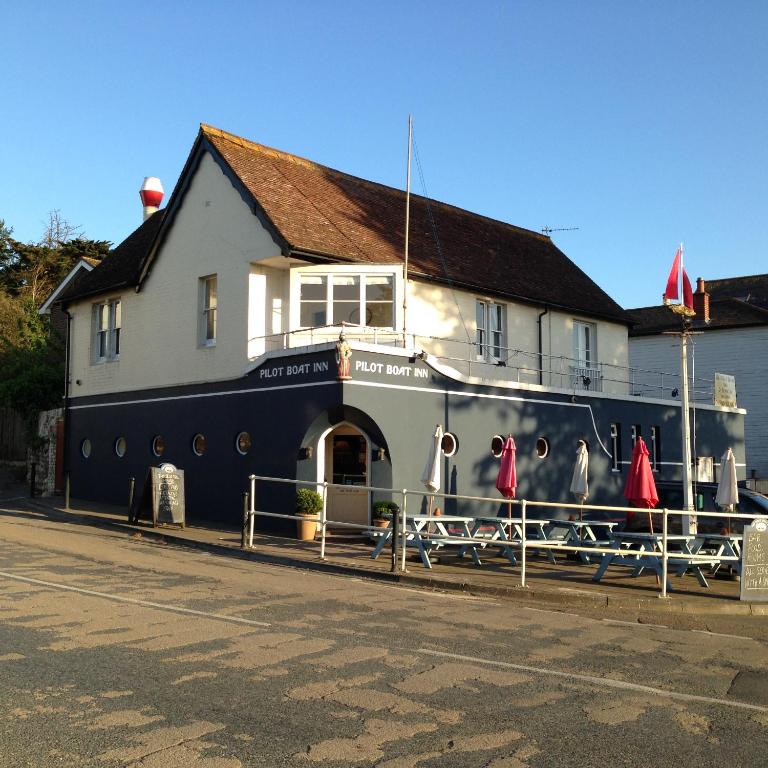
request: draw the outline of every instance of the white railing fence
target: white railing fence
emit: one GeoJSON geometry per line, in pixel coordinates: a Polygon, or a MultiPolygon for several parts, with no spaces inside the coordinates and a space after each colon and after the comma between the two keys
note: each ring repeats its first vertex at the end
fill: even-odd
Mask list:
{"type": "MultiPolygon", "coordinates": [[[[682,388],[680,373],[616,365],[597,361],[586,363],[579,359],[561,355],[553,355],[503,346],[494,347],[491,357],[489,345],[466,339],[450,338],[415,332],[405,334],[396,330],[343,323],[335,326],[316,326],[249,338],[249,349],[253,358],[268,351],[294,349],[335,342],[342,330],[348,340],[355,340],[376,345],[400,347],[426,352],[438,360],[468,375],[493,380],[526,384],[535,384],[579,391],[609,392],[662,399],[677,399],[682,388]]],[[[689,377],[689,396],[692,402],[713,402],[714,380],[702,377],[689,377]]]]}
{"type": "MultiPolygon", "coordinates": [[[[661,597],[667,597],[667,583],[670,560],[676,561],[679,567],[682,562],[726,565],[740,560],[738,556],[707,553],[680,552],[669,548],[669,520],[689,516],[731,521],[742,520],[746,524],[762,516],[735,513],[676,510],[667,508],[647,510],[634,507],[537,501],[522,499],[509,500],[493,497],[440,493],[431,494],[423,490],[398,489],[372,486],[354,486],[358,490],[380,494],[399,504],[399,510],[392,522],[391,554],[391,572],[406,571],[406,548],[416,534],[405,523],[414,516],[408,513],[409,499],[421,509],[426,498],[430,507],[439,500],[458,506],[460,502],[466,502],[475,507],[487,504],[495,513],[489,517],[502,517],[498,512],[500,505],[506,505],[512,518],[512,509],[518,510],[520,538],[502,542],[489,540],[487,536],[462,536],[461,544],[495,547],[512,547],[520,550],[520,585],[526,587],[527,554],[529,550],[553,550],[591,555],[612,555],[636,562],[639,569],[641,560],[658,559],[661,563],[661,577],[657,579],[661,597]],[[528,523],[544,519],[539,516],[531,516],[531,510],[542,512],[551,509],[561,510],[570,515],[569,520],[590,520],[590,513],[598,513],[600,517],[593,518],[593,522],[607,521],[620,516],[650,514],[662,520],[661,534],[656,534],[657,549],[642,551],[606,546],[601,542],[572,542],[529,537],[527,531],[528,523]]],[[[302,518],[295,514],[271,512],[257,509],[257,483],[272,483],[311,488],[320,492],[322,507],[316,523],[319,532],[320,558],[326,560],[326,543],[329,527],[336,529],[350,529],[382,535],[382,529],[372,525],[329,519],[327,513],[329,488],[350,488],[346,485],[257,475],[250,475],[247,512],[245,516],[243,540],[247,549],[253,548],[255,517],[298,521],[302,518]]],[[[450,539],[452,544],[456,543],[456,536],[429,531],[429,540],[450,539]]],[[[429,520],[439,522],[441,518],[432,516],[429,520]]]]}

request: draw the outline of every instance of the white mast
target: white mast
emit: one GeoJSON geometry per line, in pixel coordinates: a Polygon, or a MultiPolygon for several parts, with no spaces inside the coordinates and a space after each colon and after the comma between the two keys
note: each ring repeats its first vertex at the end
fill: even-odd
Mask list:
{"type": "Polygon", "coordinates": [[[412,117],[409,113],[408,122],[407,170],[406,191],[406,212],[405,223],[403,285],[403,346],[406,347],[407,325],[408,272],[409,248],[410,194],[411,166],[412,128],[412,117]]]}
{"type": "MultiPolygon", "coordinates": [[[[681,408],[682,438],[682,458],[683,468],[682,475],[684,496],[683,497],[685,510],[691,513],[695,510],[693,499],[689,401],[688,370],[688,341],[689,331],[686,325],[688,321],[687,315],[683,315],[683,328],[680,336],[681,340],[681,408]]],[[[696,518],[693,514],[682,517],[682,533],[688,535],[696,533],[697,525],[696,518]]],[[[684,270],[684,254],[683,243],[680,243],[680,285],[683,292],[683,302],[685,301],[683,280],[684,270]]]]}

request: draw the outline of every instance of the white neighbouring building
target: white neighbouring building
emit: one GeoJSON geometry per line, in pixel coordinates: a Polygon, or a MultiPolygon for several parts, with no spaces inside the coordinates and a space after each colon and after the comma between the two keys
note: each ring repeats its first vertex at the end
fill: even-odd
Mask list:
{"type": "MultiPolygon", "coordinates": [[[[768,274],[709,280],[698,279],[694,300],[696,314],[691,326],[692,330],[689,375],[695,374],[696,380],[692,385],[699,403],[712,402],[713,384],[717,372],[735,377],[737,405],[745,410],[746,479],[768,483],[768,274]]],[[[649,380],[649,375],[641,373],[652,369],[670,371],[679,370],[680,351],[678,339],[665,333],[679,329],[681,320],[662,305],[628,310],[634,322],[629,339],[630,365],[641,372],[635,375],[636,385],[649,380]]],[[[679,387],[679,379],[673,375],[666,378],[666,389],[672,390],[679,387]]],[[[646,391],[654,389],[652,383],[646,391]]]]}

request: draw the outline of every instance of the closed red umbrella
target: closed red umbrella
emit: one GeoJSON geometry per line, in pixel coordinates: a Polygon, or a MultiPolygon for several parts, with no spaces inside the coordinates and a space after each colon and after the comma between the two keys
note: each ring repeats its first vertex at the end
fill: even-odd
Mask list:
{"type": "MultiPolygon", "coordinates": [[[[632,506],[647,509],[655,508],[659,500],[650,464],[648,449],[642,437],[638,437],[633,451],[631,464],[624,491],[624,495],[632,506]]],[[[652,531],[652,523],[649,511],[649,523],[652,531]]]]}
{"type": "MultiPolygon", "coordinates": [[[[517,483],[516,472],[516,448],[514,440],[510,434],[506,440],[502,450],[500,468],[497,476],[496,485],[497,490],[506,498],[512,500],[515,496],[517,483]]],[[[511,508],[512,506],[510,502],[509,507],[509,517],[512,518],[511,508]]]]}

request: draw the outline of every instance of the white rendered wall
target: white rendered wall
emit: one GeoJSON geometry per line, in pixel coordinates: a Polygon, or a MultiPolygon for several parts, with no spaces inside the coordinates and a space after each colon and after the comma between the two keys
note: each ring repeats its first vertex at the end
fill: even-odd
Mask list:
{"type": "Polygon", "coordinates": [[[265,305],[258,311],[249,310],[249,295],[264,297],[266,275],[280,270],[251,267],[252,263],[279,255],[280,251],[210,155],[205,154],[192,180],[166,239],[140,292],[131,288],[109,296],[120,297],[122,304],[121,356],[119,361],[91,365],[91,301],[83,301],[71,308],[74,317],[71,366],[72,396],[79,396],[230,378],[242,375],[247,365],[251,334],[263,336],[267,321],[265,305]],[[208,348],[199,346],[199,278],[214,273],[218,280],[218,324],[216,345],[208,348]]]}
{"type": "MultiPolygon", "coordinates": [[[[768,368],[768,326],[754,328],[711,330],[693,337],[693,353],[689,361],[689,375],[695,370],[695,378],[713,380],[716,372],[735,375],[738,407],[747,409],[745,423],[746,476],[751,477],[753,469],[759,478],[768,478],[768,398],[766,384],[766,372],[768,368]]],[[[632,367],[680,373],[680,354],[679,341],[673,337],[659,335],[630,338],[630,359],[632,367]]]]}

